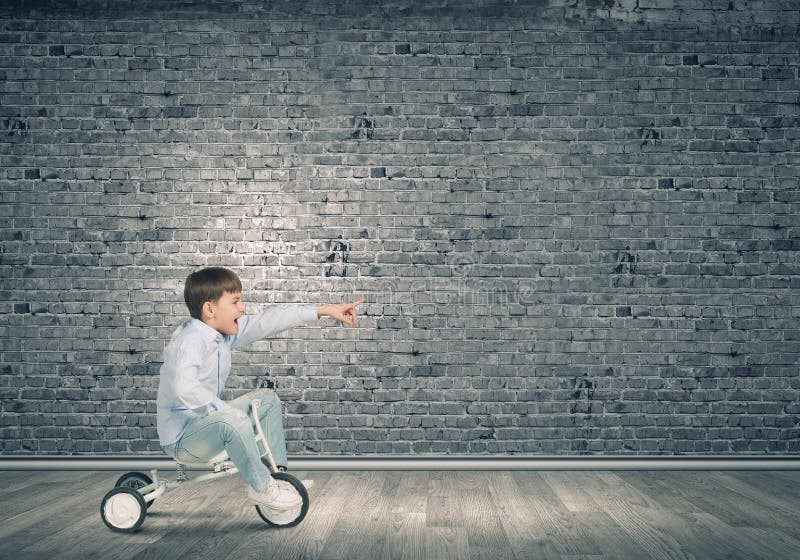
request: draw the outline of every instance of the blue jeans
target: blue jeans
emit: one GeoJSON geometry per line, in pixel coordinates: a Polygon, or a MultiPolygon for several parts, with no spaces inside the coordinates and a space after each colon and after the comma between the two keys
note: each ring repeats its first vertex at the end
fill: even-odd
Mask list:
{"type": "Polygon", "coordinates": [[[256,491],[260,491],[268,486],[270,474],[269,470],[261,460],[261,446],[255,443],[256,430],[250,411],[251,400],[258,399],[262,401],[258,411],[259,420],[277,466],[287,466],[287,457],[282,418],[282,408],[280,398],[270,389],[257,389],[229,402],[233,410],[217,411],[193,421],[187,426],[176,443],[162,447],[166,453],[181,463],[205,463],[225,450],[231,460],[247,483],[256,491]]]}

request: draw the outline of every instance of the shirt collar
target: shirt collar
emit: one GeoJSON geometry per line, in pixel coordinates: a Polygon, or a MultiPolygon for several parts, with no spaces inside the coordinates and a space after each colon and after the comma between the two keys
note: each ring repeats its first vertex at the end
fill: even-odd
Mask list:
{"type": "Polygon", "coordinates": [[[202,321],[193,317],[190,321],[190,323],[201,335],[205,339],[209,341],[222,342],[223,338],[223,335],[202,321]]]}

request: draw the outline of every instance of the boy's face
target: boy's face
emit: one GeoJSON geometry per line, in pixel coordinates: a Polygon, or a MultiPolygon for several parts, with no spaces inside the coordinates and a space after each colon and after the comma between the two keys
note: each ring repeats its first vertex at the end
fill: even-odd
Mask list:
{"type": "Polygon", "coordinates": [[[238,330],[238,319],[244,314],[245,309],[241,296],[241,292],[224,292],[222,296],[215,302],[205,302],[203,309],[203,321],[207,324],[221,333],[232,336],[237,334],[238,330]]]}

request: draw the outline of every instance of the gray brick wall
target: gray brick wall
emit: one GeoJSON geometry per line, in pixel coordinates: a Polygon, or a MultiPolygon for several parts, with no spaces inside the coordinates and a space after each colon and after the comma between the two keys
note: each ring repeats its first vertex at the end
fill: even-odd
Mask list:
{"type": "Polygon", "coordinates": [[[560,454],[797,453],[800,332],[800,42],[799,1],[588,0],[393,2],[139,2],[3,2],[0,6],[0,397],[0,450],[6,454],[158,452],[154,402],[161,351],[171,332],[187,315],[180,295],[184,277],[200,265],[228,265],[242,275],[250,311],[277,302],[369,300],[358,328],[336,327],[331,320],[290,332],[237,355],[227,397],[273,382],[287,406],[287,434],[291,454],[560,454]]]}

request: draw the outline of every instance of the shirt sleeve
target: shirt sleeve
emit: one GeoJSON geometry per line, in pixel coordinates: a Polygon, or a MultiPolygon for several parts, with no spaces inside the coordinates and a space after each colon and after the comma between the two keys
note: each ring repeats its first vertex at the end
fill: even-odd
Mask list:
{"type": "Polygon", "coordinates": [[[179,410],[191,410],[201,417],[215,411],[231,409],[231,406],[218,397],[215,393],[208,388],[203,386],[199,379],[202,355],[202,351],[189,345],[182,345],[176,351],[177,357],[173,371],[174,387],[173,396],[174,400],[173,407],[179,410]]]}
{"type": "Polygon", "coordinates": [[[301,305],[281,305],[269,307],[260,313],[252,316],[245,315],[240,317],[238,333],[232,340],[232,347],[237,348],[279,333],[293,327],[319,320],[316,304],[303,304],[301,305]]]}

